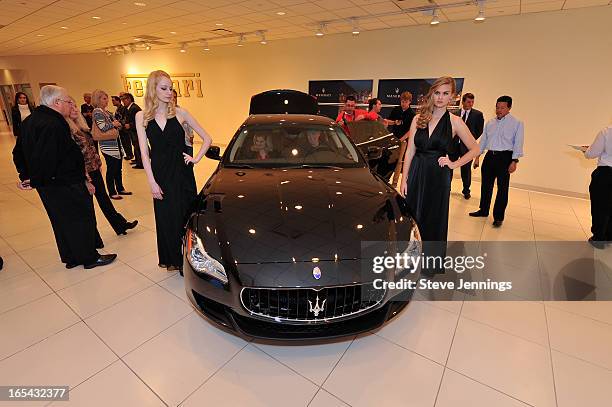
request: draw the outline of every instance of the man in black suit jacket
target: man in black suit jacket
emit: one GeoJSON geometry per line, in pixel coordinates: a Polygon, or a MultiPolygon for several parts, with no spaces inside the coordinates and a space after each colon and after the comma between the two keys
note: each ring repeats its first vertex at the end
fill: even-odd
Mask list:
{"type": "Polygon", "coordinates": [[[136,129],[135,116],[137,112],[141,111],[141,109],[134,101],[133,95],[129,93],[126,93],[121,96],[121,100],[124,105],[126,114],[125,119],[125,123],[123,127],[130,135],[132,141],[133,147],[134,159],[132,163],[134,164],[133,168],[139,169],[143,169],[143,167],[139,143],[136,129]]]}
{"type": "MultiPolygon", "coordinates": [[[[482,135],[484,126],[484,118],[482,112],[473,108],[474,102],[474,95],[471,93],[465,93],[462,98],[462,108],[460,111],[460,116],[476,140],[482,135]]],[[[472,160],[461,167],[461,174],[463,186],[463,194],[465,199],[469,199],[471,196],[470,192],[471,182],[471,170],[472,160]]],[[[468,152],[468,148],[461,141],[457,136],[456,141],[458,144],[458,153],[460,157],[468,152]]]]}
{"type": "Polygon", "coordinates": [[[47,85],[40,90],[40,105],[23,122],[20,135],[13,151],[13,158],[24,188],[27,185],[36,189],[51,222],[61,260],[69,269],[81,264],[87,269],[108,264],[115,260],[117,254],[100,255],[96,249],[96,223],[90,186],[86,182],[86,176],[83,154],[71,135],[70,129],[66,120],[74,106],[65,89],[57,86],[47,85]]]}

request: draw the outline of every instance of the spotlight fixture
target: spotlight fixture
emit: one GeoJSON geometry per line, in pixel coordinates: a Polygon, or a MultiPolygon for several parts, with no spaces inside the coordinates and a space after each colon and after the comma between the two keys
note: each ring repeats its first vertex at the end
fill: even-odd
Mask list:
{"type": "Polygon", "coordinates": [[[276,13],[277,15],[282,16],[286,15],[286,12],[282,11],[280,11],[276,13]]]}
{"type": "Polygon", "coordinates": [[[316,36],[321,37],[325,35],[324,33],[325,27],[325,23],[320,23],[318,28],[315,34],[316,36]]]}
{"type": "Polygon", "coordinates": [[[110,57],[112,55],[112,51],[108,48],[104,48],[106,49],[104,50],[106,54],[106,55],[110,57]]]}
{"type": "Polygon", "coordinates": [[[237,45],[238,47],[242,47],[244,46],[245,38],[244,34],[240,34],[237,45]]]}
{"type": "Polygon", "coordinates": [[[68,30],[68,27],[64,26],[59,27],[64,30],[68,30]]]}
{"type": "Polygon", "coordinates": [[[151,46],[149,43],[145,43],[144,47],[145,47],[146,50],[151,50],[152,47],[151,46]]]}
{"type": "Polygon", "coordinates": [[[187,51],[187,45],[186,43],[182,43],[181,45],[180,52],[182,53],[186,53],[187,51]]]}
{"type": "Polygon", "coordinates": [[[124,46],[122,47],[123,51],[123,54],[126,55],[130,53],[130,48],[128,46],[124,46]]]}
{"type": "Polygon", "coordinates": [[[210,47],[209,46],[208,41],[204,41],[203,44],[203,50],[206,51],[210,51],[210,47]]]}
{"type": "Polygon", "coordinates": [[[477,3],[479,7],[479,11],[477,16],[475,17],[475,21],[483,21],[486,19],[484,7],[484,2],[483,0],[479,0],[477,3]]]}
{"type": "Polygon", "coordinates": [[[356,36],[360,34],[360,31],[358,21],[356,18],[351,18],[352,26],[352,34],[356,36]]]}
{"type": "Polygon", "coordinates": [[[430,25],[436,25],[440,24],[440,22],[438,14],[438,9],[434,9],[433,12],[433,16],[431,22],[430,20],[430,25]]]}
{"type": "Polygon", "coordinates": [[[133,44],[131,44],[130,43],[129,48],[131,52],[131,53],[135,53],[136,51],[136,46],[133,44]]]}
{"type": "Polygon", "coordinates": [[[258,31],[257,34],[258,35],[260,36],[260,44],[265,45],[267,44],[266,36],[264,31],[258,31]]]}
{"type": "Polygon", "coordinates": [[[123,53],[123,47],[119,46],[115,46],[115,52],[118,56],[119,55],[123,53]]]}
{"type": "Polygon", "coordinates": [[[93,16],[92,19],[100,20],[102,18],[98,16],[93,16]]]}
{"type": "Polygon", "coordinates": [[[146,5],[146,3],[142,2],[134,2],[134,5],[140,7],[145,7],[146,5]]]}

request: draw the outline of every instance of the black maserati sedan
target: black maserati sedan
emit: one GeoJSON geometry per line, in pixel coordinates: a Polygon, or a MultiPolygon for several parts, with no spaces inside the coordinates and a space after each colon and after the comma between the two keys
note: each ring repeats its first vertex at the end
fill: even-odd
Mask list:
{"type": "MultiPolygon", "coordinates": [[[[221,162],[203,188],[186,227],[183,269],[187,294],[195,309],[211,320],[247,337],[275,339],[306,339],[345,336],[378,328],[395,315],[407,302],[397,300],[398,290],[392,291],[373,284],[378,275],[372,273],[370,243],[382,245],[387,256],[410,250],[418,256],[421,252],[419,232],[403,198],[379,175],[369,167],[363,153],[335,122],[323,116],[294,114],[260,114],[249,116],[233,137],[221,158],[219,147],[211,147],[206,155],[221,162]]],[[[399,280],[403,270],[390,268],[379,275],[388,281],[399,280]]]]}

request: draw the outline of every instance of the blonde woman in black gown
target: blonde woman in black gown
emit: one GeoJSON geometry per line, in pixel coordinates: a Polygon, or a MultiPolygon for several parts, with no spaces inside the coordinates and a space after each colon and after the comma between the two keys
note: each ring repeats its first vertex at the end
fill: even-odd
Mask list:
{"type": "Polygon", "coordinates": [[[418,224],[422,238],[433,250],[426,254],[445,256],[448,226],[449,203],[451,186],[452,170],[469,162],[479,154],[478,144],[462,119],[447,110],[449,104],[454,98],[456,91],[455,79],[448,77],[441,77],[433,83],[411,125],[408,135],[408,146],[404,160],[400,193],[405,197],[409,207],[418,224]],[[453,153],[454,144],[451,139],[457,135],[469,150],[458,161],[451,161],[448,155],[453,153]]]}
{"type": "Polygon", "coordinates": [[[212,142],[211,138],[187,110],[175,106],[172,95],[173,85],[169,75],[163,71],[159,70],[150,73],[147,82],[144,110],[136,114],[136,127],[144,167],[154,200],[159,266],[171,272],[182,268],[182,258],[181,247],[183,230],[190,207],[197,195],[193,166],[202,159],[212,142]],[[203,145],[195,157],[191,156],[185,142],[184,124],[188,124],[203,140],[203,145]]]}

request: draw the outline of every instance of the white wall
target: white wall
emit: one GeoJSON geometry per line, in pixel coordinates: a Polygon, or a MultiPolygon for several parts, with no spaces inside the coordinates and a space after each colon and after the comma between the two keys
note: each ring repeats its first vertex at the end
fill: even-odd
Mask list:
{"type": "Polygon", "coordinates": [[[98,86],[116,94],[121,88],[121,73],[146,73],[155,69],[164,69],[170,72],[201,72],[205,98],[192,98],[181,101],[182,105],[192,111],[217,142],[226,143],[247,115],[250,96],[264,90],[276,88],[292,88],[307,91],[309,79],[355,79],[422,78],[446,75],[466,78],[464,90],[476,94],[476,107],[484,111],[487,119],[493,117],[495,100],[499,95],[508,94],[514,98],[513,114],[524,121],[526,130],[525,156],[512,178],[513,183],[540,189],[559,190],[581,195],[588,191],[589,174],[596,163],[584,159],[567,147],[566,143],[590,143],[597,132],[612,120],[612,31],[609,27],[612,20],[612,6],[492,18],[483,23],[465,22],[442,24],[437,27],[423,26],[365,32],[355,39],[351,34],[271,42],[267,47],[254,43],[242,48],[231,46],[214,48],[209,54],[192,47],[186,55],[171,49],[108,57],[98,54],[28,57],[0,57],[0,68],[28,69],[34,88],[40,82],[55,82],[68,88],[75,97],[98,86]]]}

